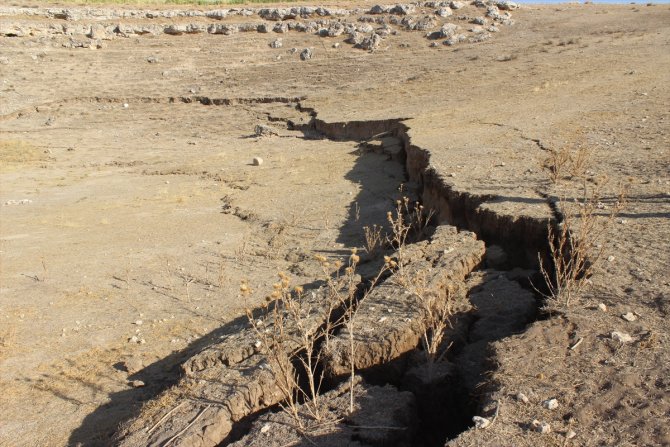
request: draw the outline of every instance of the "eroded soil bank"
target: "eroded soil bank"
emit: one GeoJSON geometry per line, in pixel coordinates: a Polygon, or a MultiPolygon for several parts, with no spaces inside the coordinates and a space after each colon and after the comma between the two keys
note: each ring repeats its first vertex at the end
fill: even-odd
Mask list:
{"type": "MultiPolygon", "coordinates": [[[[479,252],[462,292],[481,313],[467,320],[467,342],[457,343],[435,395],[455,401],[441,410],[476,401],[460,426],[474,413],[495,421],[487,430],[468,429],[449,445],[668,445],[668,5],[571,5],[528,7],[510,12],[514,23],[501,23],[497,32],[475,29],[480,16],[494,25],[486,7],[468,5],[442,17],[428,4],[370,15],[369,8],[326,6],[330,16],[280,17],[255,13],[132,16],[84,14],[30,14],[4,8],[0,17],[1,291],[0,442],[9,445],[109,445],[120,424],[145,432],[184,401],[158,427],[171,437],[196,422],[171,442],[205,441],[204,432],[191,430],[207,419],[211,443],[229,436],[226,420],[250,424],[246,402],[258,402],[260,409],[274,402],[271,379],[242,348],[225,365],[215,346],[246,325],[238,282],[246,277],[257,291],[270,288],[278,270],[306,284],[319,280],[320,266],[310,256],[315,252],[336,260],[363,243],[362,226],[383,221],[403,182],[439,213],[437,221],[502,251],[479,252]],[[532,320],[523,269],[532,268],[545,223],[554,214],[546,198],[574,199],[602,184],[602,209],[612,205],[619,184],[625,183],[629,202],[602,242],[602,256],[589,288],[561,314],[532,323],[499,324],[506,312],[532,320]],[[561,177],[556,186],[542,167],[550,152],[575,144],[589,148],[588,167],[580,178],[561,177]],[[207,382],[252,378],[260,387],[239,390],[233,405],[222,408],[235,390],[218,387],[211,401],[177,399],[207,388],[207,382]],[[404,152],[363,149],[358,140],[390,130],[404,152]],[[193,387],[160,401],[166,387],[190,379],[193,387]],[[481,387],[458,372],[492,370],[481,387]],[[516,297],[515,306],[496,307],[496,293],[516,297]],[[448,44],[449,22],[467,37],[448,44]],[[631,335],[631,342],[612,340],[612,331],[631,335]],[[552,432],[540,434],[532,423],[548,423],[552,432]],[[476,390],[462,398],[442,390],[476,390]],[[542,404],[556,398],[559,408],[550,410],[542,404]]],[[[371,370],[359,386],[360,396],[402,396],[394,427],[430,424],[407,365],[417,363],[399,347],[397,377],[381,378],[371,370]]],[[[359,421],[344,423],[342,435],[366,445],[385,441],[350,426],[377,425],[362,408],[359,421]]],[[[417,264],[449,262],[427,239],[416,246],[417,264]]],[[[396,441],[434,444],[436,438],[391,432],[396,441]]],[[[369,315],[370,327],[379,328],[378,306],[369,315]]],[[[266,436],[262,420],[253,429],[266,436]]]]}

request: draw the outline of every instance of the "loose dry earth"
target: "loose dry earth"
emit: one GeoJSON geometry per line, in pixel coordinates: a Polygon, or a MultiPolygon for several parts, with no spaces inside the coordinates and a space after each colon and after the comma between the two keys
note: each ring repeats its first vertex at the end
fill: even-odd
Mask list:
{"type": "MultiPolygon", "coordinates": [[[[323,22],[282,32],[258,33],[258,24],[278,24],[242,10],[225,18],[197,13],[137,15],[123,9],[67,13],[0,1],[0,408],[0,446],[143,444],[169,440],[194,418],[169,425],[160,440],[132,437],[179,404],[169,396],[194,402],[180,365],[194,357],[184,370],[200,379],[223,376],[227,367],[207,354],[248,326],[237,286],[245,278],[255,291],[250,305],[258,306],[281,270],[309,289],[322,275],[314,254],[345,260],[351,247],[363,247],[363,225],[383,224],[402,184],[436,211],[439,222],[471,231],[489,247],[488,261],[477,258],[482,270],[462,280],[470,295],[465,342],[457,343],[447,361],[457,369],[466,397],[454,402],[431,401],[438,414],[448,404],[495,421],[487,430],[471,428],[449,445],[670,445],[670,357],[667,319],[670,315],[670,7],[666,5],[582,5],[526,6],[478,28],[471,19],[486,16],[487,8],[468,5],[443,18],[435,14],[440,5],[418,5],[412,10],[366,15],[373,3],[336,5],[328,15],[291,18],[295,23],[323,22]],[[527,325],[528,274],[538,250],[543,250],[545,223],[556,215],[550,197],[577,198],[603,184],[602,206],[611,207],[620,184],[627,187],[628,204],[610,225],[590,287],[559,314],[545,315],[527,325]],[[589,149],[586,174],[552,184],[542,165],[551,151],[576,143],[589,149]],[[400,139],[403,151],[373,150],[359,142],[384,131],[400,139]],[[354,44],[345,42],[351,29],[334,22],[361,26],[360,17],[384,18],[385,24],[357,31],[354,44]],[[457,34],[428,37],[446,22],[461,26],[457,34]],[[495,318],[513,308],[516,320],[505,320],[503,333],[496,333],[495,318]],[[509,260],[493,262],[491,244],[503,245],[509,260]],[[517,303],[509,308],[488,301],[497,292],[517,303]],[[537,433],[533,420],[550,424],[551,433],[537,433]],[[612,340],[614,330],[631,335],[630,343],[612,340]],[[542,401],[556,398],[558,409],[544,409],[542,401]],[[312,59],[301,60],[302,49],[311,49],[312,59]],[[91,24],[103,24],[90,39],[91,24]],[[635,322],[620,317],[632,311],[635,322]],[[237,27],[225,35],[223,24],[237,27]]],[[[312,442],[339,446],[349,438],[364,446],[388,442],[437,445],[447,440],[424,433],[376,437],[330,427],[312,442]]],[[[218,426],[215,438],[195,437],[196,425],[173,444],[210,445],[244,436],[244,423],[232,438],[218,426]]],[[[383,379],[403,389],[403,423],[411,424],[414,398],[407,380],[383,379]]],[[[307,442],[291,433],[253,428],[250,432],[277,442],[307,442]]],[[[411,346],[392,355],[401,373],[412,365],[411,346]]],[[[414,390],[422,429],[431,427],[420,390],[414,390]]],[[[361,396],[381,395],[397,403],[386,388],[356,388],[361,396]]],[[[223,426],[256,410],[220,416],[223,426]]],[[[199,402],[193,416],[218,404],[199,402]]]]}

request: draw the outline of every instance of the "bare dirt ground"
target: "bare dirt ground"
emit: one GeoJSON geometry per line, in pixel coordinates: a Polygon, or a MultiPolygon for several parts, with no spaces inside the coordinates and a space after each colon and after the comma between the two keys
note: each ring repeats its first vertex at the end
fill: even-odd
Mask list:
{"type": "MultiPolygon", "coordinates": [[[[474,396],[480,414],[496,421],[486,430],[470,429],[451,442],[457,445],[670,445],[670,357],[667,325],[670,291],[670,6],[530,5],[511,12],[513,20],[479,43],[470,20],[487,12],[471,4],[439,22],[459,23],[467,39],[450,47],[396,22],[372,52],[352,47],[345,34],[324,38],[309,32],[212,34],[205,31],[177,35],[106,31],[95,40],[61,26],[97,23],[128,26],[220,23],[204,17],[86,19],[33,16],[0,4],[0,202],[0,445],[107,445],[119,425],[140,413],[140,407],[179,379],[179,365],[246,320],[237,285],[245,278],[258,290],[270,290],[277,271],[286,271],[304,285],[318,280],[320,272],[314,253],[336,259],[363,245],[363,226],[383,222],[410,170],[385,154],[362,149],[356,140],[370,128],[402,118],[407,143],[428,153],[430,172],[449,193],[477,202],[477,215],[508,219],[495,232],[452,208],[440,207],[442,190],[423,190],[423,200],[436,206],[441,220],[474,231],[489,244],[514,241],[524,253],[522,224],[554,216],[546,196],[582,197],[583,181],[564,179],[552,186],[542,165],[549,151],[577,142],[589,148],[588,186],[605,181],[603,203],[611,205],[620,183],[627,186],[628,204],[611,224],[591,286],[560,315],[544,316],[521,333],[489,345],[496,367],[474,396]],[[550,423],[551,433],[537,433],[531,421],[550,423]],[[632,342],[612,341],[612,331],[630,334],[632,342]],[[560,404],[557,410],[544,409],[542,402],[555,397],[560,404]],[[275,129],[271,135],[256,135],[257,124],[275,129]],[[301,60],[299,53],[311,47],[312,59],[301,60]],[[320,126],[308,126],[312,110],[320,126]],[[281,49],[268,45],[281,37],[281,49]],[[634,312],[633,323],[621,318],[634,312]]],[[[345,18],[352,23],[374,4],[347,5],[338,8],[361,8],[345,18]]],[[[435,7],[417,6],[416,17],[433,16],[435,7]]],[[[264,22],[258,17],[235,17],[229,23],[264,22]]]]}

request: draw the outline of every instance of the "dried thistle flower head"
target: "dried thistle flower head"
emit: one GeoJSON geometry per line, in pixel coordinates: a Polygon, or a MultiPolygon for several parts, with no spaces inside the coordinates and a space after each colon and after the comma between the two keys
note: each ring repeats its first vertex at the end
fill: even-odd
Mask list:
{"type": "Polygon", "coordinates": [[[296,293],[300,295],[301,294],[305,291],[304,290],[302,286],[296,286],[294,290],[295,290],[296,293]]]}

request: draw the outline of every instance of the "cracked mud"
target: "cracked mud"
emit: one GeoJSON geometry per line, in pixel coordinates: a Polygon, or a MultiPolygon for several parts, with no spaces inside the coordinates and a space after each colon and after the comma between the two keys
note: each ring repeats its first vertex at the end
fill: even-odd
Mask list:
{"type": "MultiPolygon", "coordinates": [[[[447,356],[429,376],[421,366],[415,310],[389,277],[359,305],[362,349],[356,351],[358,408],[350,415],[342,382],[349,354],[337,345],[347,330],[337,332],[325,368],[330,383],[324,394],[336,424],[315,428],[317,445],[496,445],[501,444],[666,445],[670,438],[664,416],[669,411],[667,330],[670,211],[668,164],[668,5],[567,5],[505,9],[505,2],[450,5],[431,3],[357,7],[155,9],[1,6],[0,14],[0,178],[2,279],[0,289],[0,445],[236,445],[309,443],[274,410],[281,397],[272,374],[254,346],[237,285],[246,278],[255,290],[269,290],[277,271],[284,271],[318,298],[320,269],[314,253],[339,260],[364,243],[362,227],[383,223],[396,198],[408,193],[437,213],[424,239],[411,244],[409,265],[461,297],[445,342],[452,345],[447,356]],[[560,316],[537,313],[537,253],[546,251],[546,224],[561,214],[555,198],[581,198],[583,185],[606,185],[601,207],[611,206],[618,183],[627,184],[629,203],[602,244],[603,256],[587,290],[560,316]],[[550,152],[577,143],[592,149],[584,181],[566,177],[553,186],[542,166],[550,152]],[[494,422],[485,430],[472,428],[475,414],[494,422]],[[611,332],[628,334],[630,342],[612,340],[611,332]],[[543,402],[553,399],[559,404],[551,411],[543,402]]],[[[362,279],[374,274],[374,260],[364,259],[362,279]]]]}

